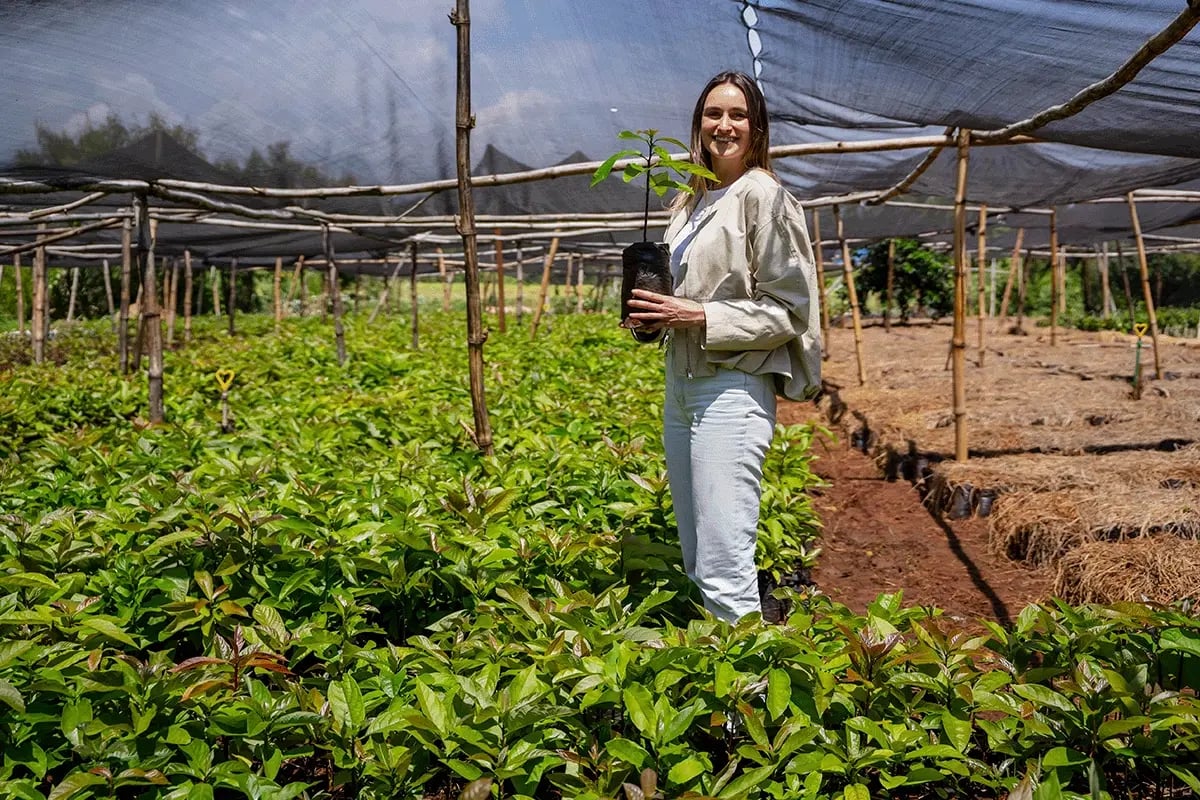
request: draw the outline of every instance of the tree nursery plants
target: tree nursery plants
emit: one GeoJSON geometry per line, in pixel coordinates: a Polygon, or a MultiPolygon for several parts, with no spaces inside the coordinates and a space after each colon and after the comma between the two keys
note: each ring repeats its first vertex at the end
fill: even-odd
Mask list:
{"type": "MultiPolygon", "coordinates": [[[[660,364],[602,315],[559,316],[533,349],[520,337],[493,337],[487,363],[496,453],[485,457],[473,443],[459,319],[426,314],[420,352],[409,346],[407,324],[348,322],[352,357],[341,367],[318,318],[291,320],[277,336],[269,319],[248,316],[231,338],[203,319],[190,346],[167,354],[166,424],[141,421],[145,386],[122,377],[99,333],[62,339],[53,365],[5,365],[0,434],[0,797],[58,800],[93,798],[567,798],[981,798],[1183,797],[1200,790],[1200,622],[1181,607],[1030,605],[1010,627],[988,622],[966,630],[931,608],[906,607],[900,594],[884,595],[859,615],[811,589],[783,590],[791,611],[779,625],[751,617],[732,627],[703,615],[681,570],[659,444],[660,364]],[[231,422],[223,433],[218,370],[227,380],[231,422]]],[[[814,425],[781,426],[766,467],[759,563],[779,579],[820,558],[810,443],[829,434],[814,425]]]]}

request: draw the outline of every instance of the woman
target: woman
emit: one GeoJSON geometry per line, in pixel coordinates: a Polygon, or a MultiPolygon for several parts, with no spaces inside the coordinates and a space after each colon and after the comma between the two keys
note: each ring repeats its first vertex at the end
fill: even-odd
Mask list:
{"type": "Polygon", "coordinates": [[[763,464],[774,430],[777,392],[795,400],[812,396],[820,384],[820,343],[812,252],[801,208],[770,172],[768,117],[764,97],[754,80],[739,72],[721,72],[707,83],[697,102],[692,118],[691,149],[693,160],[708,167],[718,180],[693,177],[692,194],[679,196],[666,234],[675,286],[673,296],[635,289],[630,318],[633,325],[667,329],[666,401],[664,415],[664,441],[671,492],[687,575],[699,587],[706,609],[728,622],[761,610],[755,556],[763,464]]]}

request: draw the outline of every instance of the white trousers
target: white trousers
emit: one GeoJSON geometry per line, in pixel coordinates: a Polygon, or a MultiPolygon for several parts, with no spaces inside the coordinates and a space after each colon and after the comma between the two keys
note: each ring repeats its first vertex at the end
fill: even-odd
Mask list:
{"type": "Polygon", "coordinates": [[[732,622],[751,612],[761,612],[755,555],[764,460],[773,435],[776,416],[776,401],[772,376],[755,376],[733,369],[719,369],[715,376],[690,378],[676,374],[668,356],[664,418],[664,443],[670,487],[686,573],[700,590],[705,607],[717,617],[732,622]]]}

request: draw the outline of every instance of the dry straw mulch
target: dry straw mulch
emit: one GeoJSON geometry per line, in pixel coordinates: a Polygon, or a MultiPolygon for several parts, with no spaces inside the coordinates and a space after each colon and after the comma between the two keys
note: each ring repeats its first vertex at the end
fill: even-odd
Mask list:
{"type": "Polygon", "coordinates": [[[1054,586],[1055,594],[1070,603],[1156,602],[1165,604],[1181,600],[1200,601],[1200,541],[1181,541],[1173,537],[1151,537],[1121,542],[1092,542],[1081,545],[1062,557],[1054,586]]]}

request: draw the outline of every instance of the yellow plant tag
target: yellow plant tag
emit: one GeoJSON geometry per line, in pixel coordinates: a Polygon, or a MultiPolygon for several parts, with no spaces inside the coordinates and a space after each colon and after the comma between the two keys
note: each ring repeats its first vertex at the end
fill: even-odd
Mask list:
{"type": "Polygon", "coordinates": [[[215,377],[221,391],[227,391],[231,386],[235,376],[235,371],[228,369],[220,369],[215,372],[215,377]]]}
{"type": "Polygon", "coordinates": [[[1137,337],[1141,338],[1147,331],[1148,327],[1148,323],[1135,323],[1133,326],[1133,331],[1137,337]]]}

